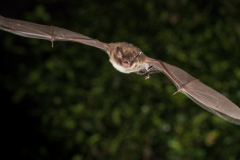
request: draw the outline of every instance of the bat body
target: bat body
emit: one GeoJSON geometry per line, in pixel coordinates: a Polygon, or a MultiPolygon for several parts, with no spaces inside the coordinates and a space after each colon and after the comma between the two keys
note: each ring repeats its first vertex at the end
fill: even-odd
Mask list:
{"type": "Polygon", "coordinates": [[[114,68],[123,73],[136,73],[142,75],[146,75],[146,78],[149,78],[149,74],[154,73],[161,72],[165,74],[174,84],[177,88],[177,92],[181,92],[187,96],[196,103],[200,106],[208,111],[221,117],[226,120],[235,124],[240,125],[240,108],[233,103],[228,99],[218,92],[209,87],[202,83],[197,79],[193,77],[186,72],[177,67],[171,65],[164,62],[147,57],[140,49],[130,44],[124,42],[114,43],[109,43],[109,44],[98,41],[100,40],[93,39],[78,33],[52,26],[48,26],[36,24],[28,22],[5,18],[0,15],[0,29],[19,35],[32,38],[44,39],[49,40],[53,43],[53,41],[70,41],[77,42],[85,44],[101,49],[109,55],[109,60],[112,64],[114,68]]]}

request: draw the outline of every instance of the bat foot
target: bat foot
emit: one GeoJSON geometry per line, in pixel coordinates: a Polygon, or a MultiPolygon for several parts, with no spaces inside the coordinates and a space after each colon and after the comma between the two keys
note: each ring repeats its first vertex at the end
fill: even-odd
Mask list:
{"type": "Polygon", "coordinates": [[[149,79],[150,77],[149,73],[146,73],[145,78],[145,80],[149,79]]]}

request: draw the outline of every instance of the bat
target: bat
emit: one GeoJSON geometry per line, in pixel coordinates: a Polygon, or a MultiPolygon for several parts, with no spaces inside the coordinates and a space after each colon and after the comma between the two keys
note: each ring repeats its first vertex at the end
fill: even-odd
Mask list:
{"type": "Polygon", "coordinates": [[[22,36],[31,38],[44,39],[48,40],[52,42],[52,47],[54,41],[71,41],[81,43],[92,46],[98,48],[102,50],[108,54],[110,63],[112,64],[114,68],[123,73],[134,73],[147,76],[146,77],[147,80],[152,73],[156,73],[161,72],[165,74],[172,82],[176,86],[177,90],[174,94],[180,92],[184,94],[197,104],[208,111],[228,121],[237,125],[240,125],[240,108],[228,99],[218,92],[209,87],[201,82],[197,79],[190,75],[186,72],[179,68],[161,61],[162,60],[156,60],[148,57],[138,48],[131,44],[125,42],[111,43],[107,44],[95,39],[64,29],[53,26],[49,26],[43,25],[17,20],[7,18],[0,16],[0,29],[22,36]]]}

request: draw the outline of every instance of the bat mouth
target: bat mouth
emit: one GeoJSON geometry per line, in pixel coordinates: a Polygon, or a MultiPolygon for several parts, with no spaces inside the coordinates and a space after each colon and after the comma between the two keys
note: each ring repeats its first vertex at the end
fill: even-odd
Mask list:
{"type": "Polygon", "coordinates": [[[126,67],[130,67],[130,62],[126,60],[123,60],[122,63],[122,65],[126,67]]]}

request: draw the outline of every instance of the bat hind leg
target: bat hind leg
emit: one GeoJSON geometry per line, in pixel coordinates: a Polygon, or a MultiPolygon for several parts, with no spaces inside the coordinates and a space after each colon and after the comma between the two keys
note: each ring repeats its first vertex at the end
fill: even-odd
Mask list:
{"type": "Polygon", "coordinates": [[[149,66],[145,67],[146,68],[140,70],[140,71],[134,73],[141,75],[145,75],[145,79],[149,79],[150,78],[150,74],[153,73],[160,72],[152,66],[149,66]]]}
{"type": "Polygon", "coordinates": [[[149,76],[150,72],[148,72],[145,70],[141,70],[137,72],[134,73],[141,75],[145,75],[145,79],[146,79],[150,78],[150,74],[149,76]]]}
{"type": "Polygon", "coordinates": [[[152,66],[148,66],[147,68],[146,66],[145,79],[149,79],[150,78],[150,74],[153,73],[155,73],[159,71],[157,70],[152,66]]]}

